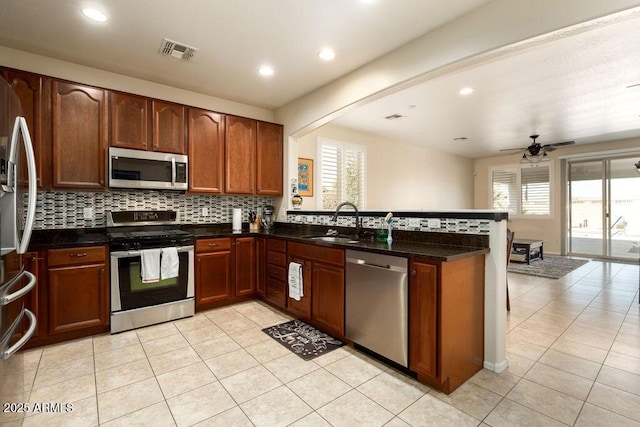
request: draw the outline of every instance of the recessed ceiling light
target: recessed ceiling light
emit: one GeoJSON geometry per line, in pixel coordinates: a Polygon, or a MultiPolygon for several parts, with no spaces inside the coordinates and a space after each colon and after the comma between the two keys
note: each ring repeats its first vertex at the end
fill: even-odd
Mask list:
{"type": "Polygon", "coordinates": [[[320,51],[318,55],[323,60],[327,61],[331,60],[335,58],[335,53],[332,49],[326,48],[320,51]]]}
{"type": "Polygon", "coordinates": [[[267,65],[264,65],[260,67],[259,72],[262,76],[271,76],[274,74],[274,70],[271,66],[267,65]]]}
{"type": "Polygon", "coordinates": [[[104,22],[108,20],[107,16],[103,13],[95,9],[89,8],[85,8],[81,11],[85,16],[95,21],[100,22],[104,22]]]}
{"type": "Polygon", "coordinates": [[[473,89],[469,87],[464,87],[466,88],[462,88],[459,92],[460,95],[468,95],[472,93],[473,93],[473,89]]]}

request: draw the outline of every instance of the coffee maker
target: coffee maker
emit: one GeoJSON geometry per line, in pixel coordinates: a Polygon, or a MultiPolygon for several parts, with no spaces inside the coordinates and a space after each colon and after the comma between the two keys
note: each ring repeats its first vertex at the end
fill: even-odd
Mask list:
{"type": "Polygon", "coordinates": [[[265,205],[263,208],[263,215],[262,220],[264,227],[264,231],[268,233],[269,232],[273,229],[274,225],[274,206],[272,205],[265,205]]]}

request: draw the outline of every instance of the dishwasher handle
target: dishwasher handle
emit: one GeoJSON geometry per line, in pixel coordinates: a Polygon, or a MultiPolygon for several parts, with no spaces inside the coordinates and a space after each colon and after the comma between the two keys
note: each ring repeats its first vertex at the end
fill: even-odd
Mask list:
{"type": "Polygon", "coordinates": [[[402,267],[389,264],[382,264],[376,263],[359,258],[354,258],[348,257],[345,262],[360,265],[366,267],[376,268],[384,270],[401,272],[406,274],[407,269],[402,267]]]}

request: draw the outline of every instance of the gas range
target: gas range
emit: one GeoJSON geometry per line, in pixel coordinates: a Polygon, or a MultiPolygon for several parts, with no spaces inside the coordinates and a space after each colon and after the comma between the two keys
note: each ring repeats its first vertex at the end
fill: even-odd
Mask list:
{"type": "Polygon", "coordinates": [[[194,238],[190,233],[178,229],[179,223],[178,211],[121,211],[119,212],[107,212],[107,236],[110,246],[110,251],[135,250],[158,248],[173,246],[188,246],[194,244],[194,238]]]}

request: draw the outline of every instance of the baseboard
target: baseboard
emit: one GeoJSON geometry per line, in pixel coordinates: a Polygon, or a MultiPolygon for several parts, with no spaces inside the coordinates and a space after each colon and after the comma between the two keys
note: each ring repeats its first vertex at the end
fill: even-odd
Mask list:
{"type": "Polygon", "coordinates": [[[508,364],[508,359],[506,359],[501,362],[497,363],[492,363],[485,361],[484,360],[483,367],[486,369],[494,372],[499,373],[503,372],[508,367],[509,363],[508,364]]]}

